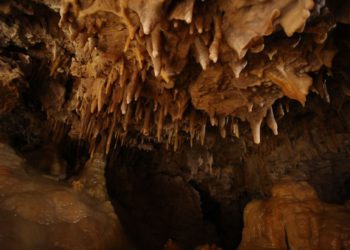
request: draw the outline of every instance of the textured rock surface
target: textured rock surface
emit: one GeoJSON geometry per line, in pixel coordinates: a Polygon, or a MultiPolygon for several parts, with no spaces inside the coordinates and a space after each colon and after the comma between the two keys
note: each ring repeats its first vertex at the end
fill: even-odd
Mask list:
{"type": "MultiPolygon", "coordinates": [[[[25,156],[32,168],[26,170],[33,179],[20,175],[16,188],[28,185],[45,185],[45,191],[64,183],[72,186],[75,191],[57,187],[60,191],[49,196],[32,194],[19,197],[9,192],[7,208],[12,211],[15,205],[29,199],[32,207],[51,206],[46,213],[35,213],[19,206],[19,213],[33,221],[76,220],[81,213],[88,214],[111,197],[121,222],[140,249],[215,249],[219,246],[229,250],[237,247],[241,239],[243,208],[250,199],[270,198],[272,185],[286,176],[310,183],[322,201],[340,203],[350,198],[349,116],[350,76],[349,60],[350,50],[349,4],[347,0],[330,1],[322,0],[195,0],[2,0],[0,4],[0,138],[5,134],[11,144],[25,156]],[[72,214],[59,207],[71,199],[79,201],[72,214]],[[85,194],[93,200],[92,208],[79,199],[85,194]],[[57,181],[42,183],[42,174],[57,181]]],[[[46,236],[32,241],[44,244],[53,242],[46,236]]],[[[323,218],[335,219],[325,209],[323,218]]],[[[4,179],[12,180],[17,176],[15,172],[4,179]]],[[[93,235],[90,240],[81,240],[81,245],[95,240],[93,235]]],[[[328,237],[338,240],[335,228],[335,235],[328,237]]],[[[299,242],[295,235],[290,238],[299,242]]]]}
{"type": "Polygon", "coordinates": [[[115,206],[123,224],[135,241],[141,245],[141,249],[158,248],[170,238],[180,246],[191,249],[198,245],[212,243],[227,249],[236,249],[241,239],[243,209],[250,199],[261,199],[270,197],[272,184],[289,175],[296,180],[309,182],[313,187],[322,201],[341,204],[350,198],[350,164],[349,150],[350,134],[347,128],[350,121],[347,114],[350,103],[346,103],[338,113],[317,97],[307,103],[307,108],[291,105],[290,112],[280,119],[280,132],[278,136],[272,134],[267,126],[262,126],[263,140],[257,147],[251,140],[243,138],[232,140],[228,138],[224,139],[213,130],[207,134],[204,145],[184,146],[175,153],[154,146],[150,151],[122,148],[109,162],[107,169],[107,184],[111,197],[117,201],[115,206]],[[295,126],[297,122],[302,126],[295,126]]]}
{"type": "Polygon", "coordinates": [[[122,228],[109,202],[98,202],[76,192],[72,189],[38,175],[26,173],[24,169],[25,160],[19,156],[6,144],[0,143],[0,244],[2,249],[98,249],[132,249],[128,244],[122,228]]]}
{"type": "MultiPolygon", "coordinates": [[[[11,73],[5,68],[4,74],[13,75],[11,79],[5,78],[1,84],[4,93],[11,92],[14,96],[6,109],[11,110],[19,95],[15,82],[23,78],[30,81],[34,98],[42,105],[49,120],[68,124],[70,137],[89,140],[93,152],[99,137],[105,138],[107,153],[116,141],[127,141],[128,135],[133,139],[135,134],[173,146],[175,150],[184,142],[193,141],[203,142],[208,123],[217,127],[223,137],[236,133],[231,133],[238,121],[249,122],[255,144],[260,142],[260,128],[264,120],[271,125],[275,134],[279,130],[274,119],[272,105],[283,96],[296,100],[303,104],[316,79],[332,67],[332,60],[337,49],[333,39],[327,39],[336,22],[324,1],[301,0],[265,1],[181,1],[159,0],[155,1],[73,0],[56,1],[31,1],[26,4],[20,1],[4,1],[1,5],[1,53],[9,60],[22,62],[11,73]],[[35,73],[19,74],[29,67],[25,63],[36,68],[35,73]]],[[[321,96],[328,90],[323,81],[318,90],[321,96]]],[[[333,8],[338,18],[338,5],[333,8]]]]}
{"type": "Polygon", "coordinates": [[[272,197],[265,201],[254,200],[247,205],[244,211],[244,225],[242,241],[238,249],[242,250],[247,249],[350,249],[350,211],[348,207],[327,204],[320,201],[314,189],[305,182],[297,182],[289,180],[285,180],[274,185],[271,191],[272,197]]]}

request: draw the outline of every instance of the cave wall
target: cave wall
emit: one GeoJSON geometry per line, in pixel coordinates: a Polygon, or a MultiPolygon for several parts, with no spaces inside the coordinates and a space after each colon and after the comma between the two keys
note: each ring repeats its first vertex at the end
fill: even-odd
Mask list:
{"type": "Polygon", "coordinates": [[[254,200],[247,205],[244,212],[244,225],[242,241],[238,249],[307,249],[348,249],[350,245],[349,210],[348,204],[342,205],[327,204],[320,201],[314,189],[308,183],[301,181],[297,181],[286,178],[274,184],[271,190],[271,198],[264,200],[254,200]]]}
{"type": "Polygon", "coordinates": [[[27,160],[19,153],[9,146],[8,142],[0,141],[0,215],[0,243],[1,249],[77,249],[133,249],[110,202],[93,199],[89,196],[82,192],[78,192],[66,184],[57,182],[52,178],[48,178],[41,173],[30,171],[28,169],[35,169],[37,165],[29,165],[27,160]]]}
{"type": "Polygon", "coordinates": [[[314,95],[308,101],[308,108],[304,108],[296,103],[290,103],[289,112],[279,118],[280,132],[278,137],[269,132],[267,127],[263,127],[264,135],[264,142],[257,146],[245,138],[235,139],[223,139],[214,132],[208,134],[204,146],[185,146],[176,152],[157,146],[151,147],[148,152],[143,149],[123,149],[110,159],[107,169],[107,184],[111,196],[116,202],[116,211],[124,216],[126,226],[134,237],[135,241],[140,243],[143,248],[159,248],[169,239],[173,239],[187,249],[192,249],[196,246],[205,243],[214,243],[227,249],[233,249],[241,242],[242,219],[244,206],[253,199],[266,199],[271,197],[271,188],[283,178],[288,177],[297,181],[306,181],[314,188],[321,201],[342,204],[350,198],[349,186],[350,170],[349,142],[350,135],[348,127],[350,121],[347,115],[350,103],[346,101],[339,110],[314,95]]]}
{"type": "Polygon", "coordinates": [[[349,107],[350,85],[348,60],[350,53],[348,18],[349,4],[345,1],[282,0],[248,1],[173,1],[167,0],[149,1],[73,0],[41,0],[23,1],[15,0],[0,2],[0,136],[32,162],[37,171],[57,177],[79,191],[84,191],[97,200],[107,200],[103,175],[106,164],[107,189],[123,225],[141,249],[162,249],[169,241],[186,249],[208,243],[214,243],[227,249],[237,247],[241,240],[243,207],[253,199],[270,199],[273,185],[286,176],[298,181],[308,181],[322,202],[344,203],[350,196],[349,151],[349,107]],[[66,163],[64,173],[54,173],[49,169],[55,159],[66,163]],[[44,156],[49,160],[42,169],[37,159],[44,156]],[[39,150],[53,146],[48,154],[39,150]]]}

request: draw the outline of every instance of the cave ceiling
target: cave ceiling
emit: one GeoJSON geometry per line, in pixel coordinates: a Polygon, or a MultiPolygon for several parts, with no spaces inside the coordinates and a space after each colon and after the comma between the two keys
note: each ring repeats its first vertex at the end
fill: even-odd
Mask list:
{"type": "MultiPolygon", "coordinates": [[[[339,1],[329,4],[322,0],[269,0],[203,1],[187,0],[178,1],[164,0],[56,0],[8,1],[0,1],[0,114],[5,115],[25,101],[24,95],[36,100],[50,125],[64,124],[71,138],[90,141],[92,152],[101,140],[107,153],[116,142],[142,143],[139,140],[160,142],[175,150],[185,143],[203,143],[209,126],[213,126],[222,137],[239,137],[241,126],[248,126],[251,132],[249,136],[254,143],[259,144],[261,140],[261,126],[267,126],[273,134],[278,135],[278,117],[288,110],[288,101],[294,101],[306,106],[307,97],[312,91],[329,103],[327,79],[332,77],[333,58],[340,52],[333,35],[337,23],[349,23],[349,4],[345,1],[339,1]]],[[[344,95],[350,92],[344,84],[344,95]]],[[[344,73],[342,79],[348,79],[344,73]]]]}

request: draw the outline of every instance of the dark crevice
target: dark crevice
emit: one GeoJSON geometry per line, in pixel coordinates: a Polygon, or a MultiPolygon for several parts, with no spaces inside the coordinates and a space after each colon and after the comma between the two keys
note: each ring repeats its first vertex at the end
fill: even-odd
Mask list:
{"type": "Polygon", "coordinates": [[[284,233],[285,237],[285,241],[287,249],[287,250],[291,250],[290,244],[288,239],[287,230],[285,227],[284,229],[285,235],[284,233]]]}
{"type": "Polygon", "coordinates": [[[214,200],[209,194],[209,193],[202,189],[199,184],[192,180],[188,183],[199,193],[203,218],[204,221],[212,224],[215,225],[216,230],[218,237],[219,235],[219,241],[216,243],[221,246],[224,240],[222,239],[223,235],[223,229],[221,224],[222,216],[221,210],[220,203],[214,200]]]}

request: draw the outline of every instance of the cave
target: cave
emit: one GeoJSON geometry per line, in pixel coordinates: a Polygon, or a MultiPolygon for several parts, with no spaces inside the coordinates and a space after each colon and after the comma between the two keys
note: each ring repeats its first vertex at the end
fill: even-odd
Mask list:
{"type": "Polygon", "coordinates": [[[293,250],[350,250],[350,97],[350,3],[344,0],[27,0],[0,0],[0,250],[78,250],[83,249],[110,250],[293,250]]]}

